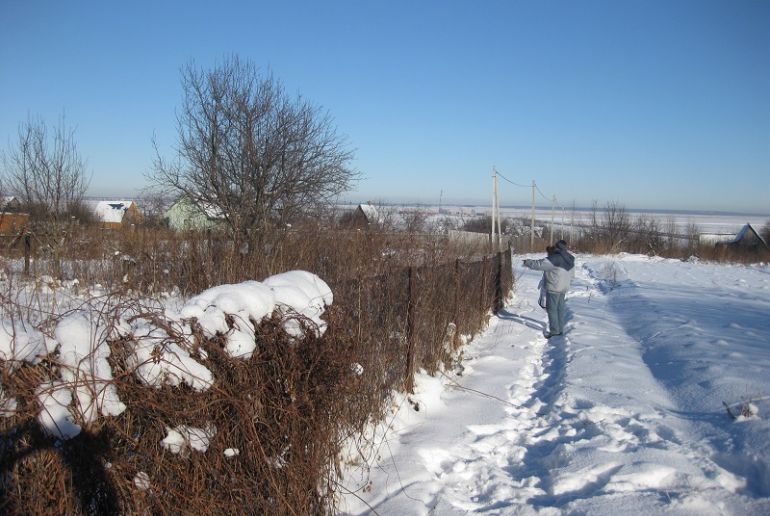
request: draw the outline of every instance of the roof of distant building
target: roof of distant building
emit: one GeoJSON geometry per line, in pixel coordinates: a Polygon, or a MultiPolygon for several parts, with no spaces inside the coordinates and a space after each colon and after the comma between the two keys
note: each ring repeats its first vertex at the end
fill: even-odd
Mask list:
{"type": "Polygon", "coordinates": [[[134,203],[133,201],[118,200],[116,201],[99,201],[94,208],[94,212],[101,222],[112,223],[121,223],[126,212],[134,203]]]}

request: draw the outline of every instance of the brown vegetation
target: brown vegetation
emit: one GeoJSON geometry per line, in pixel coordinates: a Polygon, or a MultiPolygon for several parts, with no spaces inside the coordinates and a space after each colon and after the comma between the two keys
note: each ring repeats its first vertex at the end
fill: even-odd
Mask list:
{"type": "MultiPolygon", "coordinates": [[[[105,285],[122,298],[121,307],[162,319],[163,313],[142,304],[142,296],[178,287],[191,294],[217,284],[259,278],[296,268],[312,271],[329,283],[336,299],[325,315],[330,327],[321,339],[311,330],[300,340],[289,338],[275,318],[255,326],[258,349],[248,361],[230,358],[222,351],[223,339],[198,337],[197,346],[206,352],[205,364],[217,377],[213,389],[200,393],[184,387],[158,389],[138,383],[126,361],[129,339],[110,340],[112,367],[119,396],[129,408],[119,416],[101,419],[75,438],[61,442],[44,435],[34,419],[38,409],[34,390],[46,379],[58,377],[56,357],[3,374],[2,383],[8,395],[19,399],[19,409],[12,417],[0,418],[0,449],[1,455],[0,512],[46,514],[112,514],[116,513],[201,514],[236,513],[301,514],[333,512],[336,494],[340,452],[343,440],[382,418],[394,389],[410,391],[415,370],[434,372],[452,360],[460,342],[457,335],[473,335],[483,327],[490,309],[498,308],[512,286],[510,253],[474,257],[440,240],[417,235],[359,231],[332,231],[309,225],[272,235],[274,244],[244,253],[225,238],[215,234],[177,234],[163,230],[106,231],[73,227],[56,257],[36,243],[32,248],[31,274],[52,274],[105,285]],[[172,454],[159,445],[166,428],[182,424],[200,427],[212,424],[218,429],[206,453],[172,454]],[[148,488],[140,488],[136,481],[139,472],[147,474],[148,488]],[[238,455],[225,457],[224,450],[238,448],[238,455]]],[[[2,307],[4,317],[13,317],[21,309],[6,295],[2,307]]],[[[53,316],[40,313],[42,331],[50,331],[53,316]]],[[[117,311],[101,315],[115,324],[117,311]]],[[[17,246],[7,250],[18,258],[22,252],[17,246]]]]}

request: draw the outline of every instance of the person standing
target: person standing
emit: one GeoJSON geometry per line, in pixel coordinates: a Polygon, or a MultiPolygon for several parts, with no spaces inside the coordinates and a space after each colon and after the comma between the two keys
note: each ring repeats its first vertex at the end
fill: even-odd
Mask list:
{"type": "Polygon", "coordinates": [[[566,293],[570,286],[574,271],[574,256],[568,252],[565,240],[560,240],[553,246],[547,247],[547,257],[539,260],[524,260],[524,266],[533,270],[543,271],[546,294],[546,311],[548,316],[549,328],[544,334],[546,338],[563,334],[566,320],[566,305],[565,301],[566,293]]]}

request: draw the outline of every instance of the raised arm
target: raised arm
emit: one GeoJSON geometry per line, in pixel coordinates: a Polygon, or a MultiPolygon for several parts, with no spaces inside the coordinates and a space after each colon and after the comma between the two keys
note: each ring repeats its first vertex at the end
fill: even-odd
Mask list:
{"type": "Polygon", "coordinates": [[[528,268],[535,270],[544,271],[548,271],[553,270],[556,268],[548,259],[544,258],[545,259],[534,260],[526,259],[523,261],[523,265],[528,268]]]}

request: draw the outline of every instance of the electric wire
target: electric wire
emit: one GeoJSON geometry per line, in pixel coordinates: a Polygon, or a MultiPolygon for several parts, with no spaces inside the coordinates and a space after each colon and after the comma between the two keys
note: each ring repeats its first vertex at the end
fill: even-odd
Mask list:
{"type": "Polygon", "coordinates": [[[548,202],[553,202],[555,207],[565,210],[568,209],[559,202],[555,195],[553,198],[548,198],[537,185],[537,183],[533,181],[533,185],[526,185],[514,182],[506,177],[498,171],[496,170],[496,175],[505,181],[509,183],[514,186],[524,188],[530,188],[534,186],[537,192],[542,198],[544,200],[548,202]]]}
{"type": "Polygon", "coordinates": [[[532,186],[530,185],[525,185],[516,183],[507,178],[501,174],[497,170],[495,174],[507,182],[513,185],[518,187],[529,188],[532,186]]]}

